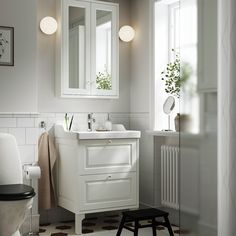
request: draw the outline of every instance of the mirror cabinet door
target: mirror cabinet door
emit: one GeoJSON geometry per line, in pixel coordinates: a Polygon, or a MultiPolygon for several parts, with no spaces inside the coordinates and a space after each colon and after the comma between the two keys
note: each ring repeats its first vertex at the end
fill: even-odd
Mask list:
{"type": "Polygon", "coordinates": [[[117,70],[119,66],[117,58],[118,41],[117,24],[117,14],[116,7],[112,5],[98,4],[92,4],[92,40],[93,38],[92,47],[92,58],[94,67],[92,71],[92,90],[93,94],[100,95],[118,95],[118,81],[117,70]]]}
{"type": "Polygon", "coordinates": [[[67,78],[65,86],[69,94],[83,94],[87,95],[90,94],[90,76],[88,67],[90,62],[90,41],[89,37],[90,29],[90,4],[86,2],[78,1],[69,1],[67,8],[67,25],[66,27],[67,31],[66,35],[67,41],[67,71],[67,78]]]}
{"type": "Polygon", "coordinates": [[[119,5],[117,4],[106,2],[74,0],[61,0],[58,5],[59,23],[62,27],[62,31],[58,33],[58,55],[57,60],[60,82],[57,87],[60,88],[60,95],[64,97],[99,97],[118,98],[118,73],[119,69],[118,28],[118,13],[119,5]]]}
{"type": "Polygon", "coordinates": [[[86,88],[85,65],[85,12],[85,8],[73,7],[70,6],[69,9],[69,62],[69,88],[77,88],[84,89],[86,88]]]}

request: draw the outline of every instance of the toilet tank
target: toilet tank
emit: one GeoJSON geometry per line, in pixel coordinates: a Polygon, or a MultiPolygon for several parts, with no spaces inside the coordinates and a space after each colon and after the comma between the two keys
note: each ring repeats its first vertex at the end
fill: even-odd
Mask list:
{"type": "Polygon", "coordinates": [[[0,185],[9,184],[19,184],[23,183],[22,169],[22,165],[20,157],[19,151],[15,137],[13,135],[2,133],[0,133],[0,185]]]}

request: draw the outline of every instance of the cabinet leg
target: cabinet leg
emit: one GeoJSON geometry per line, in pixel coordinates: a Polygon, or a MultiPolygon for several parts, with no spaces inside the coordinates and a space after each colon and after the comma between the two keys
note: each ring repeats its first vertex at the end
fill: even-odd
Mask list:
{"type": "Polygon", "coordinates": [[[75,231],[76,235],[81,235],[82,233],[82,221],[85,217],[85,215],[83,214],[75,214],[75,231]]]}

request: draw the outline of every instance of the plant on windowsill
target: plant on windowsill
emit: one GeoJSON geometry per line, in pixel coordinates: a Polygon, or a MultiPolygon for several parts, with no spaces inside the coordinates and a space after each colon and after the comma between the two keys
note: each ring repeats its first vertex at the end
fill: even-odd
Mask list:
{"type": "Polygon", "coordinates": [[[179,54],[174,51],[176,50],[172,49],[172,52],[175,53],[175,60],[172,62],[168,63],[165,70],[161,72],[162,78],[161,78],[165,83],[165,92],[168,94],[175,96],[176,98],[180,98],[180,94],[181,88],[184,90],[185,85],[193,73],[193,70],[190,64],[185,62],[181,64],[180,61],[179,54]]]}
{"type": "MultiPolygon", "coordinates": [[[[183,94],[188,94],[188,96],[193,96],[194,92],[194,91],[193,87],[191,83],[187,83],[189,79],[192,75],[193,74],[193,70],[190,64],[185,62],[184,63],[180,63],[180,58],[178,52],[177,54],[173,48],[172,51],[175,55],[175,60],[172,62],[168,63],[166,68],[165,70],[161,72],[162,79],[165,83],[165,92],[179,99],[182,90],[183,94]]],[[[177,115],[175,118],[175,125],[176,131],[180,131],[180,125],[181,127],[181,131],[186,132],[188,132],[191,128],[191,119],[190,115],[177,113],[177,115]]]]}
{"type": "Polygon", "coordinates": [[[104,72],[98,72],[97,77],[96,75],[96,79],[97,89],[110,90],[112,89],[112,81],[111,74],[106,71],[108,70],[104,70],[104,72]]]}

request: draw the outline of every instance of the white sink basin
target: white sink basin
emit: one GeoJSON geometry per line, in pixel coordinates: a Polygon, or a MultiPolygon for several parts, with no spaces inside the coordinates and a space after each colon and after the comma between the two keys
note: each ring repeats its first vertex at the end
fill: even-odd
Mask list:
{"type": "Polygon", "coordinates": [[[62,125],[55,125],[55,134],[56,138],[63,138],[78,139],[82,140],[97,139],[124,139],[135,138],[139,138],[141,137],[141,133],[140,131],[128,130],[124,130],[104,131],[90,131],[92,132],[86,131],[66,131],[62,125]]]}

